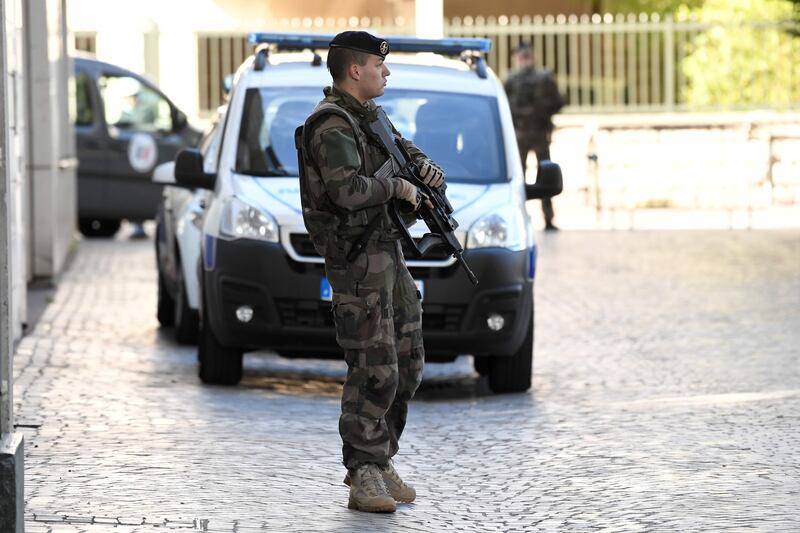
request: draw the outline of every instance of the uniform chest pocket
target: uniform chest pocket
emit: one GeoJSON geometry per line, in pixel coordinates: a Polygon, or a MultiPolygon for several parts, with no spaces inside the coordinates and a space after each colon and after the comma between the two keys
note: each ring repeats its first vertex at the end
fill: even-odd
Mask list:
{"type": "Polygon", "coordinates": [[[379,292],[371,292],[364,296],[357,296],[346,294],[334,293],[332,299],[337,341],[344,350],[362,350],[380,343],[383,336],[382,325],[382,312],[379,292]]]}

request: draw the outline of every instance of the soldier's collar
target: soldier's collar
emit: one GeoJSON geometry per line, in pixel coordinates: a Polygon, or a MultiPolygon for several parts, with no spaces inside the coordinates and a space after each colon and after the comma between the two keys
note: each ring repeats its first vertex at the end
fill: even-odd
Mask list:
{"type": "Polygon", "coordinates": [[[361,119],[367,119],[374,120],[376,117],[376,104],[370,99],[362,105],[357,99],[347,92],[340,89],[335,86],[330,86],[323,89],[326,101],[336,104],[346,109],[356,115],[361,119]]]}

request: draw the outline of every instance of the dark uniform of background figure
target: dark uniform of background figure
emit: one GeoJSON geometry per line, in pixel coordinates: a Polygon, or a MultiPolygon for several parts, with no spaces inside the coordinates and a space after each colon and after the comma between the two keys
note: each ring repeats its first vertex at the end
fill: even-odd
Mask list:
{"type": "MultiPolygon", "coordinates": [[[[404,261],[399,232],[388,217],[387,204],[395,198],[413,201],[415,209],[422,200],[415,186],[395,175],[388,157],[382,148],[367,137],[361,124],[375,120],[377,105],[370,99],[363,103],[337,86],[324,88],[324,98],[305,122],[302,147],[306,155],[301,190],[304,221],[316,249],[325,259],[326,274],[333,290],[332,302],[338,344],[343,348],[348,371],[343,393],[339,428],[343,443],[343,462],[351,473],[364,464],[386,465],[398,450],[398,442],[405,426],[409,402],[421,381],[424,357],[421,323],[420,295],[404,261]],[[375,216],[381,220],[365,248],[352,262],[348,262],[347,253],[375,216]]],[[[365,32],[344,32],[351,35],[334,39],[332,47],[338,42],[348,43],[346,47],[370,52],[382,58],[389,49],[380,39],[375,51],[365,32]]],[[[435,183],[441,184],[443,173],[413,144],[394,131],[420,169],[437,170],[435,183]]],[[[403,215],[409,225],[415,221],[416,215],[403,215]]]]}
{"type": "MultiPolygon", "coordinates": [[[[526,162],[529,151],[533,150],[539,161],[550,159],[549,147],[553,128],[552,116],[563,107],[564,101],[550,72],[546,69],[539,69],[534,66],[535,57],[530,47],[523,44],[514,49],[514,57],[517,68],[507,79],[504,85],[509,101],[524,171],[528,170],[526,162]]],[[[554,212],[551,198],[542,199],[542,207],[547,231],[558,229],[553,223],[554,212]]]]}

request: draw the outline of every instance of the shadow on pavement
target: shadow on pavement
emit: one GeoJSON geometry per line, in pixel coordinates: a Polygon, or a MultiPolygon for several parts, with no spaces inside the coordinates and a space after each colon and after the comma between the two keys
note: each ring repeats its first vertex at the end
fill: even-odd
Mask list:
{"type": "Polygon", "coordinates": [[[242,388],[274,392],[287,395],[301,395],[335,397],[341,397],[342,381],[336,378],[310,375],[306,373],[298,374],[278,372],[274,374],[254,373],[245,368],[245,374],[240,384],[242,388]]]}
{"type": "MultiPolygon", "coordinates": [[[[288,359],[272,354],[246,354],[244,374],[241,384],[244,388],[261,390],[290,395],[304,395],[334,397],[340,397],[342,387],[346,374],[346,368],[343,362],[338,360],[306,359],[288,359]]],[[[450,363],[428,363],[422,383],[415,397],[415,401],[434,401],[468,399],[492,395],[485,378],[480,378],[471,368],[471,357],[467,360],[450,363]]]]}

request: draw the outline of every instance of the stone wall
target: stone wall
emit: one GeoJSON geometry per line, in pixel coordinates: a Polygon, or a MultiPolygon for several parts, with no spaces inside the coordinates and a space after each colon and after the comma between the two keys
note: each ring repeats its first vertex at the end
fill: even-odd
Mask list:
{"type": "Polygon", "coordinates": [[[800,113],[754,113],[593,116],[564,115],[557,118],[558,128],[555,132],[551,152],[552,158],[563,166],[566,192],[584,193],[586,204],[615,209],[669,208],[718,209],[764,208],[779,205],[800,205],[800,113]]]}

